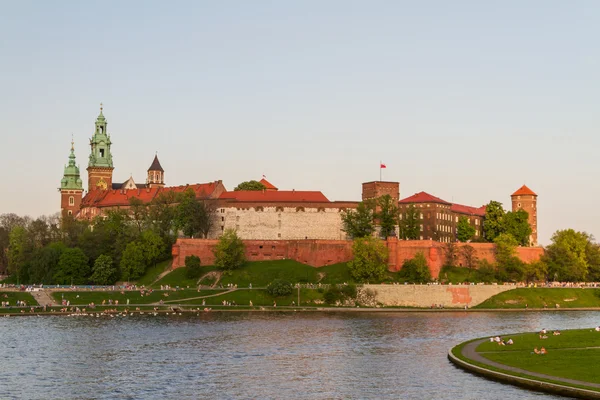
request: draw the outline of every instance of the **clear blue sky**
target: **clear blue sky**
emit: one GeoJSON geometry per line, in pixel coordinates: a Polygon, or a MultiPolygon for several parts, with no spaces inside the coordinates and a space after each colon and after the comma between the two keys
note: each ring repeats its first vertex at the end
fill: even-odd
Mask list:
{"type": "Polygon", "coordinates": [[[12,212],[35,216],[59,211],[58,189],[73,133],[83,181],[94,123],[102,101],[113,143],[115,181],[124,181],[131,174],[140,183],[157,150],[169,185],[223,180],[229,190],[242,180],[260,179],[263,174],[280,189],[321,190],[332,200],[360,200],[361,182],[379,179],[379,160],[387,164],[383,179],[401,182],[402,198],[423,190],[449,201],[479,206],[494,198],[510,208],[510,194],[524,183],[539,194],[539,240],[546,245],[553,231],[570,227],[600,235],[600,214],[594,210],[599,195],[600,61],[600,2],[596,1],[311,1],[0,1],[0,118],[2,125],[0,159],[3,175],[0,213],[12,212]]]}

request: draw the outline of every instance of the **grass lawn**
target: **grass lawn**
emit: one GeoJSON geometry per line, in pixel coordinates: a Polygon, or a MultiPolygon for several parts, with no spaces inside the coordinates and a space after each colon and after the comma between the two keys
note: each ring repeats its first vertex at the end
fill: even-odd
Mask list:
{"type": "MultiPolygon", "coordinates": [[[[240,289],[222,295],[204,299],[207,306],[217,306],[222,304],[223,300],[234,302],[239,306],[248,306],[251,299],[254,306],[273,306],[274,301],[279,306],[290,306],[294,301],[297,306],[298,298],[298,293],[296,289],[290,296],[272,298],[265,290],[259,289],[240,289]]],[[[313,300],[322,300],[323,295],[316,290],[306,289],[300,289],[300,301],[302,306],[316,306],[313,300]]],[[[182,301],[181,304],[201,304],[203,299],[194,299],[196,300],[182,301]]]]}
{"type": "MultiPolygon", "coordinates": [[[[190,287],[191,288],[197,288],[197,278],[192,279],[186,278],[186,270],[185,266],[180,268],[177,268],[170,272],[162,278],[157,282],[152,285],[153,288],[159,288],[163,285],[168,285],[173,288],[177,287],[184,288],[190,287]]],[[[214,267],[203,267],[203,274],[215,269],[214,267]]]]}
{"type": "Polygon", "coordinates": [[[131,304],[145,304],[158,303],[160,300],[167,301],[210,295],[223,292],[225,290],[203,290],[199,292],[195,290],[159,291],[155,291],[142,297],[140,291],[125,291],[122,293],[119,291],[83,291],[53,292],[52,295],[55,300],[60,303],[63,297],[73,305],[86,305],[93,302],[97,305],[101,305],[103,300],[106,300],[107,304],[109,299],[114,301],[118,300],[120,305],[126,305],[129,298],[131,304]]]}
{"type": "Polygon", "coordinates": [[[8,301],[10,306],[16,306],[16,301],[26,301],[28,306],[38,306],[37,302],[32,295],[28,292],[1,291],[0,292],[0,302],[4,302],[8,301]]]}
{"type": "Polygon", "coordinates": [[[477,353],[490,360],[531,371],[561,377],[595,383],[600,383],[600,375],[597,368],[600,363],[600,333],[592,329],[562,331],[560,336],[552,336],[552,331],[548,331],[546,339],[540,339],[538,333],[530,333],[501,336],[505,341],[510,338],[514,341],[513,345],[502,346],[491,342],[486,342],[478,346],[477,353]],[[547,354],[541,356],[532,352],[536,346],[539,350],[542,346],[549,350],[547,354]]]}
{"type": "Polygon", "coordinates": [[[454,267],[444,266],[440,271],[439,276],[439,280],[445,283],[450,283],[455,284],[467,282],[478,282],[482,281],[478,277],[477,270],[471,270],[465,267],[454,267]]]}
{"type": "Polygon", "coordinates": [[[546,305],[549,308],[555,308],[555,304],[559,304],[560,308],[600,307],[600,289],[557,288],[519,288],[501,293],[492,297],[474,308],[480,309],[497,308],[510,308],[523,309],[526,305],[530,308],[542,308],[546,305]]]}
{"type": "Polygon", "coordinates": [[[144,275],[135,282],[139,286],[148,286],[152,284],[156,280],[160,274],[170,267],[172,263],[172,259],[170,257],[169,259],[159,263],[154,266],[149,268],[144,275]]]}

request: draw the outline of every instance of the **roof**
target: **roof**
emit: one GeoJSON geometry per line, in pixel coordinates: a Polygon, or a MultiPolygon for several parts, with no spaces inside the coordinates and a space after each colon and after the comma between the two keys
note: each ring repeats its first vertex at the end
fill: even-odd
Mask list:
{"type": "MultiPolygon", "coordinates": [[[[112,189],[117,190],[121,189],[127,182],[126,180],[125,182],[121,183],[112,183],[112,189]]],[[[142,189],[147,187],[147,185],[145,184],[141,184],[135,183],[135,184],[138,189],[142,189]]]]}
{"type": "Polygon", "coordinates": [[[164,171],[157,157],[157,155],[155,155],[154,159],[151,165],[148,170],[149,171],[157,171],[164,172],[164,171]]]}
{"type": "Polygon", "coordinates": [[[87,193],[82,201],[82,208],[89,207],[96,207],[100,208],[105,207],[128,206],[131,198],[137,198],[141,200],[145,203],[151,202],[156,197],[162,193],[170,192],[181,193],[189,189],[193,190],[198,198],[211,198],[217,187],[221,182],[217,181],[209,183],[180,186],[166,187],[162,188],[158,187],[138,189],[104,190],[93,190],[87,193]]]}
{"type": "Polygon", "coordinates": [[[485,211],[486,207],[484,206],[477,208],[475,207],[458,204],[452,204],[450,208],[451,211],[462,214],[471,215],[481,216],[485,216],[485,211]]]}
{"type": "Polygon", "coordinates": [[[536,193],[535,193],[529,188],[525,185],[524,185],[511,195],[511,196],[526,195],[538,196],[537,195],[536,193]]]}
{"type": "Polygon", "coordinates": [[[259,181],[259,183],[260,183],[266,188],[264,189],[271,190],[278,190],[278,188],[273,185],[265,179],[264,178],[259,181]]]}
{"type": "Polygon", "coordinates": [[[420,192],[399,201],[400,204],[423,203],[436,203],[448,205],[451,205],[451,203],[429,194],[425,192],[420,192]]]}
{"type": "Polygon", "coordinates": [[[271,191],[265,190],[263,191],[239,191],[225,192],[221,194],[220,199],[242,202],[313,202],[321,202],[328,203],[330,202],[321,191],[271,191]]]}

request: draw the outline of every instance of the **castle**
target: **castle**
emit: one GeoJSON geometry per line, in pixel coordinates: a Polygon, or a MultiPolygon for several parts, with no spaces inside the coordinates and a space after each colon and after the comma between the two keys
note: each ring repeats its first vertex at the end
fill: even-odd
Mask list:
{"type": "MultiPolygon", "coordinates": [[[[359,201],[331,201],[320,191],[280,190],[265,179],[260,181],[266,188],[261,191],[227,191],[221,180],[206,183],[181,186],[165,186],[165,172],[156,155],[148,169],[145,184],[137,184],[131,176],[121,184],[113,182],[114,165],[111,150],[112,141],[107,129],[107,122],[101,105],[100,113],[95,122],[95,130],[90,142],[91,148],[88,163],[88,186],[85,195],[79,168],[76,164],[74,145],[72,141],[68,163],[65,167],[59,190],[61,194],[61,213],[81,219],[91,219],[111,209],[128,209],[132,198],[148,203],[161,194],[167,192],[179,193],[192,189],[198,199],[213,200],[216,205],[213,226],[208,236],[215,239],[226,229],[235,229],[240,237],[247,240],[295,240],[308,239],[347,240],[341,217],[341,211],[357,208],[359,201]]],[[[362,184],[362,200],[374,199],[387,194],[398,204],[401,218],[405,217],[408,206],[415,205],[422,223],[420,227],[420,239],[441,242],[455,242],[459,217],[464,216],[475,229],[475,237],[482,237],[485,207],[473,207],[449,202],[422,191],[406,198],[400,199],[400,186],[398,182],[373,181],[362,184]]],[[[537,246],[537,195],[525,185],[511,195],[512,211],[523,209],[529,213],[529,222],[532,228],[530,245],[537,246]]]]}

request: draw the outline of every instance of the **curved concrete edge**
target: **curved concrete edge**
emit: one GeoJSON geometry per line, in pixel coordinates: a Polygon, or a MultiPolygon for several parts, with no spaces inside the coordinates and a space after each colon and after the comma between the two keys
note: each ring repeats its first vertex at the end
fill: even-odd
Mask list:
{"type": "Polygon", "coordinates": [[[564,396],[586,399],[600,399],[600,392],[546,382],[528,378],[520,377],[496,371],[491,370],[472,364],[460,359],[454,355],[451,348],[448,353],[449,360],[458,367],[479,376],[504,383],[507,383],[528,389],[564,396]]]}

